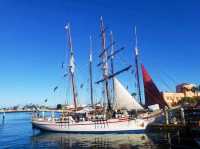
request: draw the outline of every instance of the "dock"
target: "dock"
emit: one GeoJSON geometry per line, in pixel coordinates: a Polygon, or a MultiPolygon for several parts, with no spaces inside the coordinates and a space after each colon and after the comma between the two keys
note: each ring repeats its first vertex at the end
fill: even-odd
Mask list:
{"type": "Polygon", "coordinates": [[[171,132],[175,131],[190,132],[195,131],[193,130],[200,132],[200,108],[196,108],[188,107],[184,108],[179,106],[172,109],[165,109],[163,113],[164,113],[164,119],[162,122],[149,124],[147,131],[156,131],[171,132]]]}
{"type": "Polygon", "coordinates": [[[168,124],[156,123],[152,123],[154,124],[150,124],[147,128],[147,132],[162,132],[160,131],[165,132],[175,132],[177,131],[186,132],[188,131],[188,127],[186,125],[180,124],[168,124]]]}

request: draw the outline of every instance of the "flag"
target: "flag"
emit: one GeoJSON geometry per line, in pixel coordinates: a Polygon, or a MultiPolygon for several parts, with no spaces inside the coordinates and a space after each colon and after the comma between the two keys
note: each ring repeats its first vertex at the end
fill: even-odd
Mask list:
{"type": "Polygon", "coordinates": [[[63,69],[65,64],[63,63],[65,62],[62,62],[61,67],[63,69]]]}
{"type": "Polygon", "coordinates": [[[80,88],[83,88],[84,84],[82,84],[81,83],[80,88]]]}
{"type": "Polygon", "coordinates": [[[53,91],[55,92],[58,88],[58,86],[54,87],[53,91]]]}
{"type": "Polygon", "coordinates": [[[65,73],[67,74],[64,74],[64,78],[65,77],[69,74],[65,73]]]}
{"type": "Polygon", "coordinates": [[[132,97],[136,97],[137,94],[134,92],[130,95],[134,96],[132,97]]]}

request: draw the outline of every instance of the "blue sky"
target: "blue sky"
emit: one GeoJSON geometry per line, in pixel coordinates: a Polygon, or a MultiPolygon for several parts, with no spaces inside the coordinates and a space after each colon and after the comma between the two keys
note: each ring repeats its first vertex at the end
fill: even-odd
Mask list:
{"type": "MultiPolygon", "coordinates": [[[[158,86],[162,90],[174,90],[176,83],[189,82],[200,84],[199,77],[200,72],[199,68],[200,42],[200,17],[199,8],[200,2],[197,0],[188,1],[184,0],[168,0],[164,1],[156,0],[149,1],[149,0],[112,1],[100,0],[37,0],[0,0],[0,11],[0,92],[0,100],[1,106],[32,103],[44,103],[44,99],[48,97],[48,104],[53,105],[59,103],[64,103],[66,96],[69,92],[69,82],[61,76],[65,72],[60,68],[63,61],[67,62],[67,55],[66,34],[64,27],[67,22],[71,23],[72,36],[76,62],[77,66],[77,87],[79,90],[79,99],[84,103],[89,102],[87,69],[88,63],[89,35],[93,35],[94,52],[96,56],[100,49],[99,26],[99,17],[103,16],[105,24],[109,29],[113,31],[114,37],[117,42],[116,47],[125,46],[125,51],[116,57],[116,69],[120,69],[128,64],[133,64],[133,48],[134,44],[133,27],[137,25],[141,60],[146,67],[158,86]],[[54,94],[52,90],[57,84],[59,88],[54,94]],[[84,85],[83,90],[79,87],[82,82],[84,85]]],[[[118,76],[125,86],[129,85],[129,90],[134,91],[134,76],[128,72],[118,76]]],[[[94,80],[100,79],[100,71],[95,67],[95,72],[94,80]]],[[[101,87],[95,85],[95,91],[97,95],[101,87]]],[[[95,56],[95,65],[99,60],[95,56]]]]}

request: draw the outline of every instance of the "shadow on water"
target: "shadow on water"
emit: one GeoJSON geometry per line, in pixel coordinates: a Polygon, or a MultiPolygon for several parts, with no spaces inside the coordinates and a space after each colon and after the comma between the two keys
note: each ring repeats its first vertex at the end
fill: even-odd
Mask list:
{"type": "Polygon", "coordinates": [[[155,144],[159,144],[159,148],[177,149],[198,149],[200,148],[194,139],[191,135],[185,132],[177,131],[175,132],[166,132],[152,133],[148,133],[148,137],[151,138],[152,142],[155,144]]]}

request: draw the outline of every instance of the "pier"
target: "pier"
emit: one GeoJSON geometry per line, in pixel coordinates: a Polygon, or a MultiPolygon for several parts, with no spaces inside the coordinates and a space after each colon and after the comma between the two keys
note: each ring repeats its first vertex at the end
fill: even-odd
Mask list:
{"type": "Polygon", "coordinates": [[[186,107],[184,108],[180,106],[179,106],[171,109],[169,109],[165,108],[163,112],[164,116],[162,117],[164,118],[162,122],[154,123],[150,124],[148,127],[147,131],[156,131],[171,132],[175,131],[188,132],[193,132],[197,130],[200,131],[200,108],[186,107]]]}

